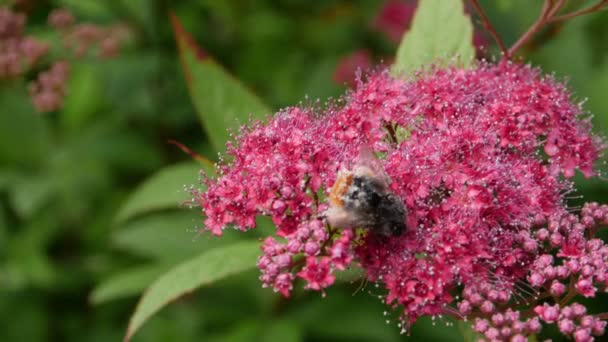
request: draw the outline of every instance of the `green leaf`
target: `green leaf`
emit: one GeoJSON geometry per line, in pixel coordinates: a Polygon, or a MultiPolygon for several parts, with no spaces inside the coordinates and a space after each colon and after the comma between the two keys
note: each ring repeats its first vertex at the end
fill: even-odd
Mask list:
{"type": "Polygon", "coordinates": [[[258,241],[243,242],[224,247],[215,248],[177,266],[159,278],[146,290],[130,320],[125,338],[127,342],[144,322],[166,305],[183,295],[189,293],[202,286],[207,285],[231,275],[255,268],[257,258],[260,252],[258,241]]]}
{"type": "Polygon", "coordinates": [[[446,316],[434,318],[429,316],[423,316],[413,324],[409,333],[413,341],[447,341],[462,340],[465,338],[456,326],[458,324],[451,318],[446,316]]]}
{"type": "Polygon", "coordinates": [[[63,109],[61,113],[64,126],[71,131],[75,131],[81,128],[91,117],[100,106],[101,90],[101,86],[99,83],[99,77],[96,71],[96,67],[90,64],[76,64],[71,67],[71,75],[68,85],[68,93],[65,100],[63,109]]]}
{"type": "Polygon", "coordinates": [[[269,326],[264,328],[264,332],[262,338],[263,341],[271,341],[294,342],[298,342],[303,340],[302,333],[296,323],[292,321],[286,320],[276,320],[267,325],[269,326]]]}
{"type": "Polygon", "coordinates": [[[143,291],[150,283],[167,270],[167,266],[154,265],[140,267],[123,271],[101,282],[91,293],[89,299],[92,304],[97,305],[113,300],[135,295],[143,291]]]}
{"type": "Polygon", "coordinates": [[[250,117],[261,120],[272,111],[257,97],[252,93],[241,83],[229,74],[220,66],[210,58],[206,54],[196,43],[193,38],[184,29],[176,16],[172,14],[171,19],[177,43],[180,53],[180,58],[190,94],[202,124],[216,150],[223,151],[229,136],[228,128],[238,128],[238,126],[247,122],[250,117]]]}
{"type": "Polygon", "coordinates": [[[142,213],[162,209],[176,209],[190,198],[188,193],[184,187],[196,183],[199,171],[202,167],[208,174],[212,174],[212,167],[209,165],[203,165],[192,162],[184,162],[164,168],[147,180],[132,193],[120,210],[117,216],[116,220],[120,222],[142,213]]]}
{"type": "Polygon", "coordinates": [[[407,75],[419,70],[423,67],[435,63],[447,64],[456,57],[460,65],[466,67],[472,64],[475,54],[473,43],[473,28],[469,16],[464,13],[462,0],[420,0],[410,30],[406,32],[398,49],[396,59],[392,70],[397,76],[407,75]]]}
{"type": "Polygon", "coordinates": [[[26,90],[27,86],[19,82],[13,82],[16,84],[0,84],[0,165],[10,165],[15,168],[22,167],[34,168],[44,165],[53,146],[49,127],[46,118],[34,109],[26,90]]]}
{"type": "Polygon", "coordinates": [[[293,303],[290,310],[284,314],[284,317],[299,324],[307,334],[316,337],[321,340],[360,341],[399,341],[399,330],[394,324],[390,326],[386,324],[386,318],[382,313],[387,310],[386,306],[375,298],[363,292],[353,296],[357,288],[345,289],[333,288],[327,290],[327,294],[324,298],[315,293],[307,293],[305,297],[299,298],[300,302],[293,303]]]}
{"type": "Polygon", "coordinates": [[[127,226],[115,232],[112,237],[113,244],[118,247],[141,256],[165,260],[182,260],[194,256],[211,247],[216,247],[234,242],[246,235],[236,230],[227,230],[221,239],[209,234],[199,234],[195,231],[200,227],[204,219],[199,210],[160,213],[146,216],[129,222],[127,226]]]}
{"type": "Polygon", "coordinates": [[[31,176],[27,175],[14,179],[14,183],[12,184],[10,193],[13,206],[21,218],[28,218],[30,217],[53,197],[57,189],[57,185],[54,179],[52,179],[46,175],[37,175],[31,176]]]}
{"type": "MultiPolygon", "coordinates": [[[[254,341],[260,341],[260,334],[264,324],[258,319],[241,319],[234,322],[227,331],[214,334],[204,340],[206,341],[217,342],[231,342],[254,341]]],[[[270,342],[275,340],[266,340],[270,342]]]]}
{"type": "Polygon", "coordinates": [[[455,323],[462,336],[465,342],[470,342],[479,341],[482,336],[481,336],[476,332],[472,329],[472,322],[468,321],[467,322],[460,320],[459,320],[455,323]]]}
{"type": "Polygon", "coordinates": [[[336,282],[351,283],[351,284],[355,283],[361,285],[364,280],[365,274],[365,270],[359,266],[353,265],[342,271],[336,272],[336,282]]]}
{"type": "Polygon", "coordinates": [[[79,14],[88,16],[99,17],[110,17],[112,15],[107,6],[107,3],[103,1],[99,2],[93,1],[66,0],[59,0],[60,6],[71,10],[79,14]]]}

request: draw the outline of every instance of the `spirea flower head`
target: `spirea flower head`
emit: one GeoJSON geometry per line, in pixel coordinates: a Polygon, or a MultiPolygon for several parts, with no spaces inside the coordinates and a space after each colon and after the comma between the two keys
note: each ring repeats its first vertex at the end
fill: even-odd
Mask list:
{"type": "Polygon", "coordinates": [[[541,330],[543,324],[552,324],[576,340],[586,340],[603,333],[605,322],[583,313],[565,315],[576,310],[567,303],[577,294],[590,298],[607,288],[608,248],[601,240],[592,238],[598,227],[608,223],[608,207],[588,203],[578,216],[567,211],[564,196],[573,189],[569,180],[578,170],[587,177],[595,175],[594,165],[604,144],[590,133],[590,119],[575,102],[564,85],[530,67],[511,63],[481,64],[472,69],[433,69],[408,80],[393,77],[387,72],[378,72],[357,83],[356,89],[321,112],[315,108],[295,107],[284,109],[264,123],[251,123],[227,149],[228,158],[217,166],[218,178],[206,180],[207,191],[194,194],[206,214],[205,227],[217,236],[230,226],[244,231],[255,228],[257,215],[269,216],[277,227],[276,236],[264,240],[259,265],[262,283],[288,297],[296,277],[304,280],[305,288],[321,291],[335,282],[334,273],[356,264],[364,268],[367,279],[386,289],[384,302],[398,312],[406,328],[422,315],[450,314],[459,318],[474,318],[474,329],[490,340],[517,340],[541,330]],[[390,180],[389,189],[406,206],[406,233],[396,236],[379,236],[365,227],[335,228],[324,219],[328,206],[327,198],[340,170],[352,169],[364,149],[374,151],[383,171],[390,180]]]}

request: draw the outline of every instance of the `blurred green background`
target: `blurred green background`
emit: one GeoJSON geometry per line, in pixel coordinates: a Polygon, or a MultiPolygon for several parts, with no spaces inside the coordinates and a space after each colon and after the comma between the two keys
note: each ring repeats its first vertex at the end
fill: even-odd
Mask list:
{"type": "MultiPolygon", "coordinates": [[[[164,0],[33,0],[25,1],[28,17],[27,32],[37,37],[53,39],[45,19],[51,9],[61,7],[71,9],[77,20],[103,24],[123,23],[130,29],[131,37],[118,56],[110,60],[84,59],[73,62],[63,109],[47,114],[36,113],[27,96],[27,82],[32,76],[0,83],[0,341],[117,341],[123,338],[129,319],[144,288],[173,266],[227,241],[257,238],[263,234],[230,234],[221,241],[195,231],[203,223],[197,212],[177,205],[188,198],[183,186],[198,183],[197,164],[186,154],[166,141],[174,138],[210,160],[217,160],[217,151],[205,135],[186,86],[168,14],[171,9],[206,52],[275,110],[288,105],[339,97],[347,88],[343,82],[334,82],[334,73],[341,60],[355,51],[366,49],[375,61],[390,60],[398,47],[372,24],[385,1],[291,0],[170,1],[164,0]]],[[[288,301],[261,287],[256,269],[207,286],[169,305],[142,327],[133,341],[332,341],[463,340],[462,326],[424,320],[416,324],[410,336],[400,335],[392,314],[374,295],[380,292],[371,285],[359,292],[360,280],[344,280],[325,293],[296,291],[288,301]]],[[[532,44],[521,51],[524,59],[561,79],[567,78],[575,96],[592,113],[596,132],[603,136],[608,128],[608,10],[560,24],[542,32],[532,44]]],[[[504,39],[511,44],[536,18],[541,1],[499,0],[481,2],[504,39]]],[[[586,200],[608,201],[606,184],[597,180],[576,179],[582,198],[572,198],[572,207],[586,200]]],[[[486,57],[496,53],[494,45],[487,39],[486,57]]],[[[15,1],[0,1],[4,6],[15,1]]],[[[577,6],[585,1],[570,1],[577,6]]]]}

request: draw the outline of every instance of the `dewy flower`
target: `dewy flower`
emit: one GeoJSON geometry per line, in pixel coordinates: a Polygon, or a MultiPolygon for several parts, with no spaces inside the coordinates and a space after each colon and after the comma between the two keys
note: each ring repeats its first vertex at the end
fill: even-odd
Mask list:
{"type": "Polygon", "coordinates": [[[268,215],[277,227],[276,237],[267,237],[262,246],[263,254],[258,261],[262,283],[288,297],[296,278],[303,279],[305,288],[321,291],[335,282],[334,272],[359,264],[369,280],[386,289],[384,301],[399,314],[406,328],[421,316],[447,314],[473,321],[475,330],[491,340],[522,340],[527,335],[537,333],[548,323],[580,342],[604,333],[605,321],[584,311],[583,305],[569,303],[577,295],[593,297],[607,288],[608,246],[593,236],[599,227],[608,223],[608,207],[592,203],[585,205],[578,216],[570,213],[563,197],[574,189],[569,179],[578,171],[587,177],[595,176],[594,164],[598,159],[604,144],[590,133],[590,118],[574,103],[564,85],[530,67],[507,62],[496,65],[481,64],[472,69],[434,69],[420,74],[413,80],[396,79],[385,72],[368,75],[365,82],[359,81],[355,90],[323,111],[313,108],[292,107],[279,112],[265,123],[255,122],[243,128],[238,141],[228,144],[226,160],[217,165],[218,178],[205,180],[207,191],[193,194],[206,215],[205,228],[218,236],[229,226],[245,231],[256,227],[256,216],[268,215]],[[380,236],[360,227],[342,230],[329,226],[324,219],[328,194],[340,170],[353,168],[363,150],[371,150],[379,156],[379,164],[390,180],[389,188],[407,207],[407,232],[399,236],[380,236]]]}

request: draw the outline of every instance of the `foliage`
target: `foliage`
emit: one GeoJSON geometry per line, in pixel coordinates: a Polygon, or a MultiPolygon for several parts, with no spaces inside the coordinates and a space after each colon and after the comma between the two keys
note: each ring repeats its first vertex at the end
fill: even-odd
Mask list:
{"type": "MultiPolygon", "coordinates": [[[[2,341],[75,340],[122,340],[139,297],[151,283],[148,294],[185,266],[204,268],[206,257],[259,238],[268,227],[242,235],[228,233],[220,240],[196,233],[202,222],[198,214],[181,205],[189,198],[185,189],[198,179],[197,169],[205,168],[166,140],[175,139],[213,162],[223,147],[225,126],[238,129],[251,112],[261,116],[284,106],[319,98],[322,103],[343,93],[346,87],[332,82],[332,74],[342,57],[358,49],[369,49],[376,56],[394,56],[398,48],[371,25],[383,2],[369,0],[353,1],[221,1],[171,2],[160,0],[119,0],[97,1],[54,0],[43,2],[23,0],[0,2],[17,6],[28,13],[28,35],[57,40],[45,19],[52,8],[68,7],[77,18],[101,24],[127,24],[134,38],[114,60],[81,59],[73,62],[63,108],[40,116],[30,102],[26,89],[35,74],[0,83],[0,316],[2,341]],[[184,75],[178,48],[169,16],[171,10],[211,59],[200,61],[182,55],[182,62],[197,69],[194,87],[184,75]],[[235,118],[207,122],[227,104],[234,107],[235,118]],[[209,95],[214,89],[223,89],[222,97],[209,95]]],[[[372,286],[357,292],[361,282],[356,276],[327,291],[326,295],[296,291],[290,301],[282,300],[269,289],[261,289],[255,270],[220,279],[188,277],[170,286],[205,287],[180,298],[150,319],[133,337],[133,341],[189,340],[284,340],[295,341],[322,340],[394,341],[402,339],[456,340],[464,334],[448,320],[418,322],[409,336],[400,336],[392,317],[383,317],[384,305],[377,300],[372,286]]],[[[608,82],[608,53],[605,48],[608,37],[608,11],[557,24],[521,50],[523,57],[562,78],[567,76],[575,93],[593,114],[598,133],[603,135],[608,126],[608,100],[602,96],[608,82]]],[[[482,2],[490,18],[506,41],[513,42],[534,20],[528,0],[482,2]]],[[[606,184],[578,181],[585,200],[608,201],[606,184]]],[[[599,300],[592,304],[606,311],[606,304],[599,300]]],[[[574,207],[582,201],[575,196],[570,203],[574,207]]],[[[552,337],[550,331],[538,338],[552,337]]],[[[491,45],[489,54],[498,52],[491,45]]]]}
{"type": "Polygon", "coordinates": [[[396,58],[392,71],[397,74],[409,75],[432,62],[438,60],[443,63],[452,64],[457,63],[464,66],[469,66],[473,61],[475,54],[475,50],[472,44],[473,40],[473,29],[470,19],[464,12],[463,3],[459,1],[449,1],[432,0],[428,1],[421,1],[417,9],[416,14],[412,22],[412,28],[404,37],[397,51],[396,58]]]}

